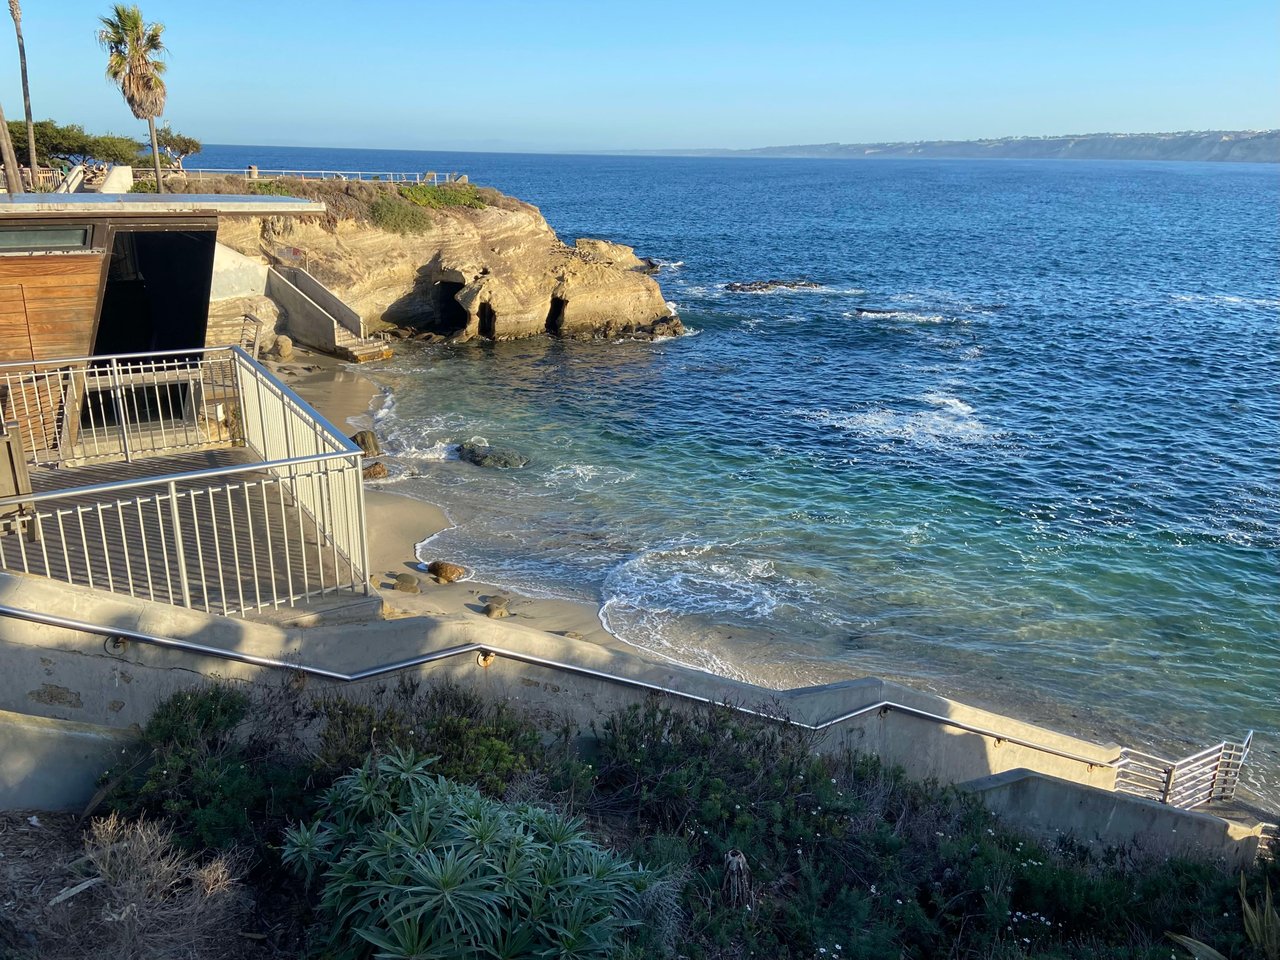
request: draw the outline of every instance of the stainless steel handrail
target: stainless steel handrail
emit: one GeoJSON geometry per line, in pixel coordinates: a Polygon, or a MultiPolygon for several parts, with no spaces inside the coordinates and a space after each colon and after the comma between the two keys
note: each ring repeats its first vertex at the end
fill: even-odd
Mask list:
{"type": "Polygon", "coordinates": [[[167,638],[124,628],[100,626],[68,618],[0,604],[0,616],[111,638],[115,637],[256,666],[291,670],[340,682],[357,682],[470,653],[489,654],[515,661],[561,671],[705,705],[723,705],[738,712],[816,732],[822,732],[836,725],[871,713],[895,711],[999,741],[1011,743],[1094,768],[1115,767],[1117,760],[1099,760],[1031,741],[888,700],[882,700],[818,723],[810,723],[779,714],[728,703],[669,687],[483,643],[464,644],[347,674],[301,663],[259,656],[174,638],[167,638]]]}
{"type": "Polygon", "coordinates": [[[274,461],[261,461],[173,474],[158,474],[153,476],[84,486],[68,487],[42,493],[23,494],[0,499],[0,507],[61,499],[66,499],[70,496],[81,497],[120,490],[205,479],[292,466],[298,466],[338,459],[344,459],[361,452],[357,448],[353,450],[319,454],[274,461]]]}

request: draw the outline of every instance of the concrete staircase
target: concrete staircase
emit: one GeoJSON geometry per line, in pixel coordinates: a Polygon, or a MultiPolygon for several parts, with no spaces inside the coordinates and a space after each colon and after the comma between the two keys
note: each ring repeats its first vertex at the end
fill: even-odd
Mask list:
{"type": "Polygon", "coordinates": [[[388,342],[374,339],[363,339],[350,332],[344,327],[338,326],[335,331],[335,351],[342,357],[352,362],[361,363],[389,359],[393,354],[388,342]]]}

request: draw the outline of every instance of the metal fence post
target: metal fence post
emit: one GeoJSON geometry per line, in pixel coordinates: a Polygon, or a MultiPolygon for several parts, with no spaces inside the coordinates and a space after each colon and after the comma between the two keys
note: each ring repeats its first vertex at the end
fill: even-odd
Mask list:
{"type": "Polygon", "coordinates": [[[180,585],[183,599],[183,606],[191,608],[190,590],[185,561],[185,555],[180,524],[180,516],[177,504],[177,491],[175,481],[171,480],[167,484],[169,496],[170,514],[175,544],[175,557],[178,568],[180,585]]]}
{"type": "MultiPolygon", "coordinates": [[[[123,451],[126,462],[132,462],[131,450],[129,442],[128,429],[128,412],[124,401],[122,385],[119,376],[118,364],[116,358],[111,357],[110,366],[113,396],[119,421],[123,451]]],[[[85,377],[87,386],[88,367],[86,367],[85,377]]]]}

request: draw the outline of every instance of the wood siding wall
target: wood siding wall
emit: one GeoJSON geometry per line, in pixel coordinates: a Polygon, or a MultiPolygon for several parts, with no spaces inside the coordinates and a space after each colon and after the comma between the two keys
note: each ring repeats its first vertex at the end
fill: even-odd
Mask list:
{"type": "Polygon", "coordinates": [[[104,258],[105,254],[100,251],[81,254],[60,254],[0,257],[0,362],[37,360],[86,355],[92,353],[104,258]]]}

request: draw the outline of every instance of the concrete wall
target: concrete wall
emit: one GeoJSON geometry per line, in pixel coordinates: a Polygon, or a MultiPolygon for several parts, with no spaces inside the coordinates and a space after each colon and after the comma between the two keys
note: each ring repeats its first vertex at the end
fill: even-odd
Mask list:
{"type": "Polygon", "coordinates": [[[281,267],[276,270],[293,284],[300,292],[325,311],[347,330],[357,337],[365,337],[365,326],[363,317],[302,268],[292,267],[281,267]]]}
{"type": "Polygon", "coordinates": [[[1051,841],[1065,836],[1098,849],[1131,843],[1140,851],[1162,856],[1175,855],[1221,859],[1232,869],[1247,865],[1256,857],[1261,838],[1262,826],[1249,828],[1206,814],[1170,807],[1156,802],[1070,782],[1025,770],[1012,770],[961,785],[979,795],[986,806],[1014,829],[1051,841]]]}
{"type": "Polygon", "coordinates": [[[296,341],[324,352],[333,352],[337,346],[336,332],[337,322],[334,317],[274,269],[269,269],[266,282],[266,293],[287,316],[285,332],[296,341]]]}
{"type": "Polygon", "coordinates": [[[129,193],[134,184],[133,167],[127,164],[118,164],[109,169],[99,190],[102,194],[125,194],[129,193]]]}
{"type": "MultiPolygon", "coordinates": [[[[305,628],[278,626],[220,617],[59,584],[40,578],[0,574],[0,604],[214,647],[349,674],[444,649],[476,643],[499,652],[484,666],[473,651],[410,669],[425,680],[450,678],[494,697],[512,700],[536,715],[572,722],[585,732],[604,715],[654,695],[637,684],[738,706],[821,727],[819,749],[851,748],[901,766],[911,776],[960,783],[1018,770],[1015,779],[970,785],[1018,825],[1037,830],[1036,810],[1047,828],[1080,834],[1088,827],[1106,844],[1136,837],[1153,849],[1179,851],[1187,832],[1148,828],[1144,820],[1153,805],[1163,824],[1177,824],[1185,812],[1143,802],[1134,814],[1128,798],[1112,793],[1117,745],[1096,744],[874,678],[790,691],[774,691],[637,656],[625,650],[570,639],[514,624],[462,617],[421,617],[305,628]],[[1029,820],[1012,819],[1018,810],[1031,810],[1029,820]],[[867,706],[872,710],[840,720],[867,706]]],[[[100,636],[0,617],[0,709],[99,725],[123,731],[143,725],[159,700],[203,680],[278,681],[283,671],[135,642],[116,647],[100,636]]],[[[394,674],[355,683],[306,677],[308,690],[334,689],[353,696],[396,681],[394,674]]],[[[1216,842],[1222,856],[1240,856],[1237,841],[1216,818],[1206,818],[1220,827],[1218,834],[1201,827],[1206,851],[1216,842]]]]}
{"type": "Polygon", "coordinates": [[[267,266],[219,243],[215,245],[214,265],[210,296],[211,301],[262,295],[266,291],[268,270],[267,266]]]}
{"type": "Polygon", "coordinates": [[[136,739],[131,733],[82,723],[46,719],[0,710],[0,809],[82,810],[97,789],[99,777],[136,739]]]}
{"type": "MultiPolygon", "coordinates": [[[[790,718],[816,726],[869,706],[870,712],[829,725],[821,734],[823,745],[833,749],[848,747],[879,755],[915,776],[955,782],[1022,767],[1106,788],[1113,784],[1116,744],[1095,744],[871,677],[782,693],[633,655],[625,650],[569,639],[518,625],[461,617],[425,617],[296,628],[218,617],[24,576],[0,575],[0,604],[266,657],[309,664],[348,674],[448,647],[477,643],[512,652],[481,668],[473,652],[414,669],[424,677],[448,676],[518,702],[536,712],[568,717],[585,729],[604,714],[647,698],[650,691],[582,672],[589,671],[790,718]],[[1000,729],[999,738],[913,715],[902,708],[875,708],[885,700],[978,729],[1000,729]],[[516,656],[534,657],[565,666],[521,662],[516,656]],[[1016,738],[1042,747],[1018,745],[1016,738]]],[[[0,655],[10,668],[0,674],[0,708],[124,728],[144,722],[157,702],[183,686],[212,675],[254,681],[274,671],[133,642],[118,650],[104,645],[102,637],[0,617],[0,655]]],[[[360,684],[337,683],[348,691],[360,684]]]]}

